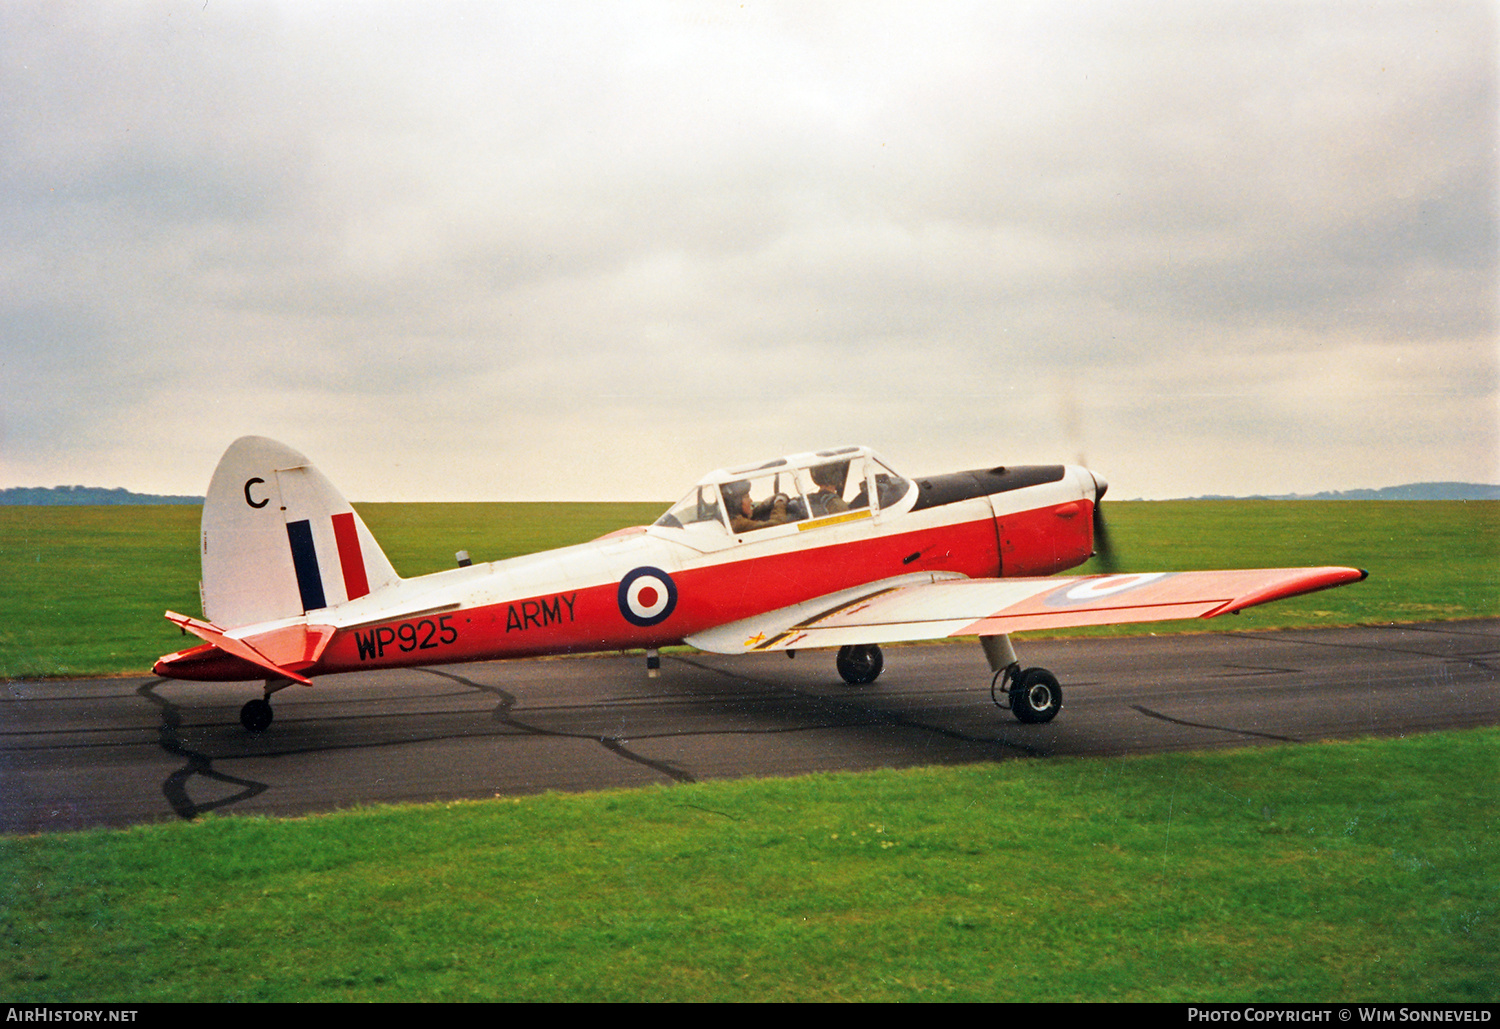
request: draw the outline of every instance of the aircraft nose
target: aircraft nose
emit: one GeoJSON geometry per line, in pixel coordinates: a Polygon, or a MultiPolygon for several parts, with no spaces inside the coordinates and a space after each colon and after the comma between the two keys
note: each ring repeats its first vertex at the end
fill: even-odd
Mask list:
{"type": "Polygon", "coordinates": [[[1108,484],[1104,477],[1095,472],[1091,471],[1089,473],[1093,479],[1095,484],[1095,494],[1094,498],[1096,504],[1103,498],[1108,489],[1108,484]]]}

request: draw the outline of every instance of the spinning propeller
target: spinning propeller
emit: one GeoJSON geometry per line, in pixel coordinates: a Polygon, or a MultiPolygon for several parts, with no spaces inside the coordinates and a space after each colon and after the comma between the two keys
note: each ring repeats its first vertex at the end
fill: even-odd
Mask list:
{"type": "Polygon", "coordinates": [[[1112,574],[1119,571],[1119,560],[1109,535],[1103,513],[1102,500],[1108,490],[1108,484],[1098,473],[1090,472],[1096,485],[1093,513],[1093,540],[1094,550],[1100,572],[1112,574]]]}
{"type": "MultiPolygon", "coordinates": [[[[1097,561],[1097,571],[1112,575],[1120,570],[1120,562],[1111,540],[1103,514],[1102,501],[1108,489],[1108,482],[1096,472],[1089,471],[1096,485],[1093,513],[1093,535],[1094,557],[1097,561]]],[[[1079,444],[1083,437],[1081,409],[1072,385],[1064,382],[1059,388],[1058,394],[1061,408],[1061,416],[1067,436],[1079,444]]],[[[1078,465],[1088,468],[1082,445],[1077,445],[1076,449],[1078,465]]]]}

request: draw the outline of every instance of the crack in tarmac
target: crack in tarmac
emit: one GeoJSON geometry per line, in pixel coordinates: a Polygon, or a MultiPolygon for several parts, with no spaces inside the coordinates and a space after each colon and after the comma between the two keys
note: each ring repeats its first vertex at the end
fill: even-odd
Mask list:
{"type": "MultiPolygon", "coordinates": [[[[1276,635],[1238,632],[1226,632],[1221,635],[1249,639],[1263,639],[1288,645],[1303,645],[1339,649],[1371,651],[1429,657],[1445,665],[1461,665],[1492,673],[1500,673],[1500,667],[1495,663],[1500,657],[1500,652],[1452,655],[1437,653],[1418,647],[1375,646],[1367,643],[1348,643],[1315,639],[1300,635],[1298,630],[1278,630],[1276,635]]],[[[1490,638],[1489,634],[1480,632],[1461,632],[1420,625],[1394,625],[1390,627],[1413,632],[1426,632],[1436,636],[1465,638],[1463,639],[1490,638]]]]}
{"type": "Polygon", "coordinates": [[[821,725],[817,728],[836,728],[876,724],[915,729],[960,742],[996,745],[1019,751],[1031,757],[1047,756],[1048,751],[1001,738],[977,736],[930,724],[900,713],[867,706],[860,706],[854,702],[803,691],[780,681],[761,680],[741,672],[730,672],[680,656],[674,656],[674,660],[692,667],[728,678],[751,683],[777,693],[788,694],[800,700],[811,701],[837,709],[852,710],[865,716],[863,720],[821,725]]]}
{"type": "Polygon", "coordinates": [[[169,775],[162,783],[163,795],[177,816],[190,821],[203,813],[242,802],[268,790],[268,784],[228,775],[213,768],[213,758],[187,747],[180,737],[181,714],[176,704],[156,694],[154,687],[166,683],[165,679],[157,678],[142,684],[135,692],[160,708],[162,712],[162,722],[158,730],[160,746],[169,754],[186,759],[186,764],[169,775]],[[189,795],[187,787],[194,775],[218,782],[241,787],[240,792],[212,802],[196,803],[189,795]]]}
{"type": "Polygon", "coordinates": [[[528,735],[557,738],[597,740],[604,748],[630,761],[652,769],[678,782],[692,783],[698,780],[690,773],[667,762],[652,759],[631,750],[628,746],[629,740],[618,736],[600,736],[551,730],[524,722],[514,717],[511,712],[518,701],[515,696],[497,686],[485,685],[456,674],[419,666],[415,670],[438,676],[500,698],[500,703],[492,713],[492,719],[528,735]]]}
{"type": "Polygon", "coordinates": [[[1131,705],[1132,709],[1142,714],[1162,721],[1187,727],[1206,729],[1234,734],[1294,743],[1300,741],[1294,737],[1189,721],[1171,717],[1140,705],[1131,705]]]}

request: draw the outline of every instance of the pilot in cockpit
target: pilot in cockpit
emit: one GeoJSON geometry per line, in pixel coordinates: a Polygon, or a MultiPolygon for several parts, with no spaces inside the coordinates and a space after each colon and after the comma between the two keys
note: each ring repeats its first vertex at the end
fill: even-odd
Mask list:
{"type": "Polygon", "coordinates": [[[758,513],[753,505],[750,494],[751,485],[747,479],[723,484],[720,488],[723,495],[732,531],[741,533],[784,523],[788,520],[787,510],[788,498],[779,492],[766,507],[765,511],[758,513]]]}

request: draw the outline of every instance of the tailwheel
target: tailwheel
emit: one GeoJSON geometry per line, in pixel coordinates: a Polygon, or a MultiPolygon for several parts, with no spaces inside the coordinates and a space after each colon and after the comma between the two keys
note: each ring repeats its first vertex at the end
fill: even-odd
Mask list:
{"type": "Polygon", "coordinates": [[[875,681],[883,669],[883,655],[878,645],[848,645],[842,647],[837,655],[836,664],[839,674],[848,685],[866,685],[875,681]]]}
{"type": "Polygon", "coordinates": [[[273,717],[273,710],[268,700],[262,699],[253,699],[243,706],[240,713],[240,719],[244,727],[251,732],[259,732],[264,730],[271,724],[273,717]]]}
{"type": "Polygon", "coordinates": [[[1057,679],[1051,672],[1043,668],[1030,668],[1016,672],[1009,690],[1010,707],[1015,717],[1021,722],[1034,724],[1049,722],[1056,716],[1062,705],[1062,692],[1057,679]]]}

